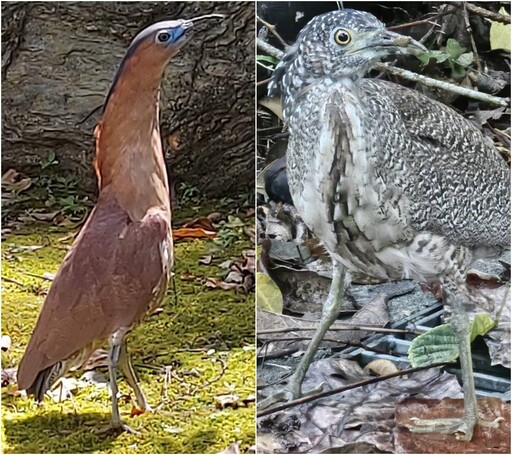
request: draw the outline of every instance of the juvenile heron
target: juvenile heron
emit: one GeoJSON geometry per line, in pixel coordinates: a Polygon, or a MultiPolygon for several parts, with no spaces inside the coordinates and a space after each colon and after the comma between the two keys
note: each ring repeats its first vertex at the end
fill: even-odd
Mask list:
{"type": "Polygon", "coordinates": [[[127,351],[126,337],[148,312],[157,307],[164,296],[173,260],[173,248],[168,181],[162,150],[159,126],[159,89],[165,66],[190,37],[194,23],[200,20],[223,16],[214,14],[193,19],[159,22],[147,28],[135,37],[119,67],[104,105],[103,117],[95,132],[96,142],[95,168],[99,186],[99,197],[95,207],[60,267],[42,307],[33,333],[18,369],[18,387],[25,390],[40,402],[51,385],[69,370],[77,369],[84,365],[93,351],[107,340],[109,345],[109,371],[112,394],[111,429],[132,431],[121,419],[118,407],[117,369],[118,365],[135,394],[137,404],[143,412],[150,409],[139,386],[127,351]]]}
{"type": "Polygon", "coordinates": [[[262,406],[299,397],[304,376],[324,335],[339,313],[347,272],[361,272],[382,280],[409,278],[424,282],[441,282],[445,300],[453,311],[451,323],[458,337],[464,389],[464,418],[438,421],[420,420],[410,427],[412,431],[436,431],[456,434],[460,439],[471,440],[478,415],[471,360],[468,317],[463,307],[473,298],[465,284],[466,271],[471,262],[482,257],[494,256],[510,245],[510,208],[509,169],[490,140],[455,111],[412,90],[381,80],[363,78],[380,58],[397,54],[415,54],[426,50],[421,44],[410,38],[385,30],[385,26],[371,14],[347,9],[318,16],[308,23],[276,69],[270,91],[281,91],[284,116],[290,136],[287,154],[290,191],[295,205],[306,224],[328,249],[333,261],[333,280],[328,298],[324,305],[320,326],[286,388],[263,402],[262,406]]]}

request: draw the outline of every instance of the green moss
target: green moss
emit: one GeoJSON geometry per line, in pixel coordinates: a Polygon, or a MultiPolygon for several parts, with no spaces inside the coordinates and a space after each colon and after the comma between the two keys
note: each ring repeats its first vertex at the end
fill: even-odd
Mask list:
{"type": "MultiPolygon", "coordinates": [[[[141,386],[155,411],[130,418],[131,403],[121,400],[122,418],[141,434],[98,435],[92,430],[108,424],[110,405],[107,389],[91,385],[77,390],[73,400],[56,404],[47,397],[40,408],[30,399],[4,393],[2,398],[3,418],[2,446],[4,453],[216,453],[236,441],[241,441],[241,449],[245,450],[254,444],[254,404],[232,406],[221,409],[216,399],[219,395],[232,394],[243,400],[254,394],[255,385],[254,316],[254,295],[237,294],[231,291],[205,289],[200,279],[186,281],[185,276],[220,277],[226,272],[217,265],[228,259],[239,258],[242,249],[250,247],[246,240],[238,241],[227,249],[221,249],[210,240],[177,242],[175,249],[175,276],[162,307],[164,311],[156,316],[149,317],[129,337],[129,347],[139,374],[141,386]],[[199,265],[199,257],[212,253],[214,259],[211,266],[199,265]],[[160,369],[171,365],[171,378],[164,393],[165,374],[160,369]]],[[[16,282],[3,281],[2,333],[12,336],[12,346],[8,354],[3,356],[3,367],[17,366],[23,352],[50,283],[25,273],[40,275],[56,271],[72,239],[60,241],[67,233],[49,233],[37,226],[29,235],[9,235],[3,245],[2,275],[16,282]],[[19,247],[35,245],[44,247],[33,251],[19,247]]],[[[120,380],[121,393],[129,394],[130,390],[125,381],[120,380]]]]}

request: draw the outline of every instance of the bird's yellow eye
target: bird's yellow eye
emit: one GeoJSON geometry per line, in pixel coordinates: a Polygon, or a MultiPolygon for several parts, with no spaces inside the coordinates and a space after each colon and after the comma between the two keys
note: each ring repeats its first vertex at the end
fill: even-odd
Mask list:
{"type": "Polygon", "coordinates": [[[335,32],[334,37],[336,44],[341,45],[346,45],[350,43],[351,41],[351,36],[349,32],[344,29],[340,29],[335,32]]]}

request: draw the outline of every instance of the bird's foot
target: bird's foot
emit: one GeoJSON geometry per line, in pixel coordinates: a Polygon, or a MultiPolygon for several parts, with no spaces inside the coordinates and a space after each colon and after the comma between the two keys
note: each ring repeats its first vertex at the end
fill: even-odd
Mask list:
{"type": "Polygon", "coordinates": [[[431,433],[454,434],[457,439],[463,441],[471,441],[473,434],[474,428],[478,420],[477,418],[451,418],[429,419],[424,419],[412,418],[412,423],[406,426],[410,431],[416,433],[431,433]]]}
{"type": "Polygon", "coordinates": [[[301,384],[297,384],[292,378],[288,384],[281,390],[269,396],[263,400],[258,403],[258,410],[264,410],[268,408],[277,403],[283,403],[287,402],[304,397],[310,396],[315,394],[321,392],[325,383],[322,383],[318,386],[313,389],[306,392],[301,392],[301,384]]]}
{"type": "Polygon", "coordinates": [[[102,435],[114,433],[118,433],[119,434],[125,432],[132,434],[138,435],[140,433],[129,426],[122,421],[117,422],[111,422],[108,426],[96,429],[93,431],[98,435],[102,435]]]}

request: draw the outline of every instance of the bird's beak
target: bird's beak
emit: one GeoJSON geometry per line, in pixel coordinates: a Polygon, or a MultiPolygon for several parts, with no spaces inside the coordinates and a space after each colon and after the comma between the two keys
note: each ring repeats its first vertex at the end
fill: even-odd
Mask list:
{"type": "Polygon", "coordinates": [[[397,53],[419,55],[428,51],[422,44],[410,37],[402,35],[386,30],[379,30],[381,31],[365,33],[363,36],[359,36],[358,42],[358,46],[350,50],[349,53],[358,53],[364,50],[372,50],[382,55],[397,54],[397,53]]]}
{"type": "Polygon", "coordinates": [[[190,19],[184,20],[182,22],[181,27],[185,29],[188,29],[193,27],[195,22],[199,22],[205,20],[218,18],[219,19],[224,19],[225,17],[224,15],[220,14],[208,14],[210,15],[205,15],[190,19]]]}

